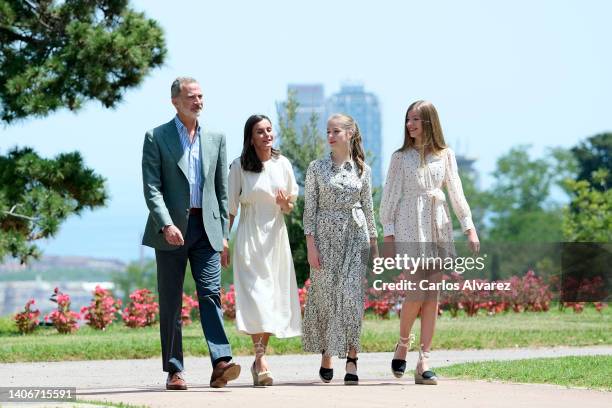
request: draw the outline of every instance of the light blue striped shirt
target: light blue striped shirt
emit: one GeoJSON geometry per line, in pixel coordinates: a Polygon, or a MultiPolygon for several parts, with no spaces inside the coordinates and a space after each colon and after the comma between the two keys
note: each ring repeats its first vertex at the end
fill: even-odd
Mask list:
{"type": "Polygon", "coordinates": [[[186,128],[177,115],[175,118],[175,122],[178,133],[180,137],[180,141],[183,149],[183,155],[188,154],[188,172],[187,176],[190,190],[190,208],[202,208],[202,173],[200,149],[200,140],[201,128],[198,122],[196,133],[192,144],[190,141],[188,129],[186,128]]]}

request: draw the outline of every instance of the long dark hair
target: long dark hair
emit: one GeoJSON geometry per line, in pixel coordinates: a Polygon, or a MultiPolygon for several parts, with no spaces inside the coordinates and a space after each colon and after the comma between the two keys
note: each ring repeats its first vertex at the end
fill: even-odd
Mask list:
{"type": "MultiPolygon", "coordinates": [[[[257,155],[254,147],[252,143],[253,129],[256,124],[263,120],[267,120],[272,123],[268,117],[264,115],[252,115],[247,120],[244,127],[244,136],[242,154],[241,152],[240,160],[243,170],[259,173],[263,171],[263,164],[257,155]]],[[[271,148],[272,157],[276,158],[280,156],[280,151],[276,149],[271,148]]]]}

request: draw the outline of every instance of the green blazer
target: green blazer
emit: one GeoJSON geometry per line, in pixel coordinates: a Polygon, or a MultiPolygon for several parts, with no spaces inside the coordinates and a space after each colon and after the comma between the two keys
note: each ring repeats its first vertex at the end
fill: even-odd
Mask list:
{"type": "MultiPolygon", "coordinates": [[[[142,167],[144,195],[149,214],[142,242],[145,245],[160,250],[173,250],[179,247],[167,243],[162,232],[163,226],[173,224],[179,228],[185,238],[189,217],[190,195],[187,175],[188,163],[180,142],[180,138],[173,119],[169,122],[146,132],[143,147],[142,167]]],[[[227,166],[225,137],[221,134],[201,134],[200,139],[200,147],[203,179],[202,202],[202,215],[204,227],[212,247],[220,253],[223,249],[223,239],[229,236],[229,225],[227,207],[227,166]]]]}

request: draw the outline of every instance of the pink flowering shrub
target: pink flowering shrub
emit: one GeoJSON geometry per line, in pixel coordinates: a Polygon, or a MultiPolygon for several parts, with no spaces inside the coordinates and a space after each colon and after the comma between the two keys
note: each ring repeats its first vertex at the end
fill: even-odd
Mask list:
{"type": "MultiPolygon", "coordinates": [[[[519,312],[544,312],[549,311],[554,291],[559,291],[561,286],[554,278],[547,282],[530,269],[524,276],[513,276],[497,283],[509,284],[509,290],[499,288],[492,290],[484,288],[480,289],[478,284],[484,284],[490,281],[482,279],[470,279],[471,285],[464,285],[466,280],[461,274],[453,273],[443,275],[442,279],[450,286],[455,285],[459,290],[444,290],[440,291],[438,314],[447,313],[456,318],[461,310],[468,316],[475,316],[482,311],[489,315],[493,315],[510,311],[519,312]]],[[[391,312],[401,305],[404,292],[391,290],[377,291],[370,287],[367,292],[364,308],[383,318],[387,318],[391,312]]],[[[569,281],[564,285],[569,285],[582,299],[602,297],[605,290],[605,286],[600,278],[582,280],[579,284],[569,281]]],[[[561,302],[561,308],[571,308],[578,314],[583,311],[588,302],[574,302],[561,302]]],[[[594,309],[600,312],[608,305],[604,302],[593,302],[594,309]]],[[[409,278],[401,273],[395,279],[395,283],[409,278]]]]}
{"type": "Polygon", "coordinates": [[[308,291],[310,287],[311,283],[310,279],[307,279],[304,283],[303,287],[298,289],[298,296],[300,304],[301,314],[303,318],[304,315],[305,307],[308,296],[308,291]]]}
{"type": "Polygon", "coordinates": [[[182,301],[181,318],[182,324],[186,326],[192,323],[191,317],[191,313],[194,308],[198,309],[198,301],[190,296],[183,293],[182,301]]]}
{"type": "Polygon", "coordinates": [[[70,310],[71,301],[69,295],[63,293],[56,287],[51,298],[52,301],[57,303],[57,309],[45,316],[45,321],[51,321],[58,331],[60,333],[67,334],[75,332],[78,328],[78,320],[81,316],[79,314],[70,310]]]}
{"type": "MultiPolygon", "coordinates": [[[[439,312],[448,311],[452,317],[457,317],[460,310],[463,310],[463,295],[462,291],[454,291],[456,290],[449,291],[445,290],[440,293],[438,308],[439,312]]],[[[464,279],[460,273],[453,272],[449,275],[443,275],[442,280],[453,283],[458,283],[462,287],[464,279]]]]}
{"type": "Polygon", "coordinates": [[[155,295],[151,293],[148,289],[138,289],[130,294],[130,301],[122,313],[122,317],[126,325],[131,328],[144,327],[153,325],[156,321],[157,314],[159,310],[159,306],[155,299],[155,295]]]}
{"type": "MultiPolygon", "coordinates": [[[[402,292],[393,290],[377,290],[373,287],[370,287],[367,291],[363,310],[372,312],[376,315],[384,319],[388,319],[390,316],[390,312],[397,311],[397,307],[401,305],[402,297],[402,292]]],[[[394,282],[397,283],[407,279],[406,275],[402,273],[394,278],[394,282]]]]}
{"type": "Polygon", "coordinates": [[[594,306],[596,310],[596,311],[601,313],[602,309],[606,308],[608,306],[607,303],[601,302],[596,302],[595,301],[594,306]]]}
{"type": "Polygon", "coordinates": [[[364,306],[365,310],[370,310],[376,315],[384,319],[389,319],[389,313],[392,308],[392,306],[387,299],[381,299],[379,300],[366,300],[365,304],[364,306]]]}
{"type": "Polygon", "coordinates": [[[530,270],[521,278],[514,276],[510,279],[512,296],[510,300],[512,309],[516,312],[523,311],[548,311],[550,306],[550,302],[552,298],[552,292],[549,285],[544,282],[542,278],[537,276],[534,272],[530,270]]]}
{"type": "Polygon", "coordinates": [[[601,313],[602,310],[608,306],[606,302],[562,302],[560,306],[562,310],[567,308],[572,309],[575,313],[579,313],[583,312],[585,307],[592,303],[592,304],[596,311],[601,313]]]}
{"type": "Polygon", "coordinates": [[[89,306],[84,306],[81,308],[81,312],[88,325],[96,329],[103,330],[113,322],[117,318],[117,314],[120,310],[122,302],[118,299],[114,299],[110,292],[98,285],[93,292],[93,298],[89,306]]]}
{"type": "Polygon", "coordinates": [[[17,313],[14,317],[15,322],[20,333],[23,334],[27,334],[32,332],[38,327],[39,321],[40,312],[38,309],[32,310],[31,306],[35,304],[34,299],[30,299],[26,304],[23,312],[17,313]]]}
{"type": "Polygon", "coordinates": [[[221,289],[221,293],[220,295],[222,308],[224,313],[224,317],[230,319],[234,320],[236,316],[235,293],[235,289],[233,284],[230,284],[230,291],[225,291],[224,287],[221,289]]]}
{"type": "MultiPolygon", "coordinates": [[[[532,271],[528,271],[523,277],[514,276],[500,283],[510,283],[510,291],[501,289],[491,290],[470,289],[463,286],[464,280],[462,276],[455,273],[442,277],[445,281],[459,284],[460,290],[445,290],[440,293],[439,309],[449,312],[452,317],[456,317],[461,309],[469,316],[476,316],[481,309],[490,315],[505,312],[511,310],[518,313],[526,311],[535,312],[549,311],[552,295],[550,285],[532,271]]],[[[485,283],[489,281],[480,279],[473,282],[485,283]]]]}
{"type": "Polygon", "coordinates": [[[587,305],[592,304],[597,312],[602,312],[600,311],[608,305],[604,302],[588,302],[589,299],[602,299],[608,297],[606,283],[601,276],[596,276],[591,279],[585,278],[578,280],[574,277],[568,276],[562,279],[558,276],[555,276],[550,279],[551,285],[561,300],[560,307],[561,310],[568,308],[573,310],[576,313],[581,313],[587,305]]]}

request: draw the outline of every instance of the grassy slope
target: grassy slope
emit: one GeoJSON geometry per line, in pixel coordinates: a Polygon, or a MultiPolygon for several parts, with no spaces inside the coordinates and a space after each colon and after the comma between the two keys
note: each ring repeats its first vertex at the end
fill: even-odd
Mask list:
{"type": "Polygon", "coordinates": [[[612,391],[612,377],[609,372],[612,365],[612,356],[608,355],[602,356],[574,356],[555,358],[543,358],[523,360],[460,364],[436,369],[437,373],[444,376],[471,379],[497,380],[524,383],[539,383],[554,384],[577,387],[585,387],[612,391]]]}

